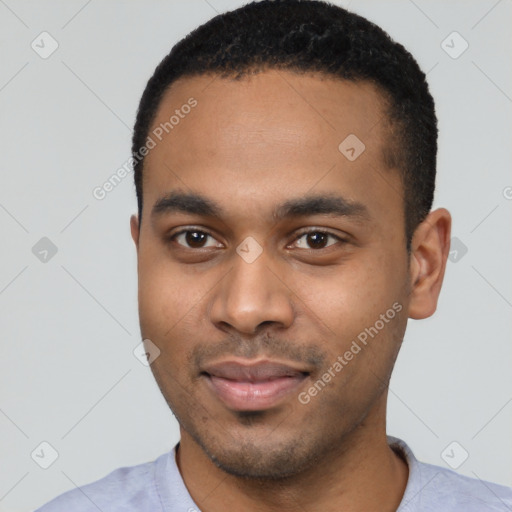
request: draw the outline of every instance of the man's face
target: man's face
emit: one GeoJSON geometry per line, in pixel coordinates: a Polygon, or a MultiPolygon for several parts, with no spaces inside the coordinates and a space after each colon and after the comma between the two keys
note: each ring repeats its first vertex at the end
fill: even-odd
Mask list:
{"type": "Polygon", "coordinates": [[[383,152],[387,139],[385,112],[380,94],[372,85],[269,70],[238,81],[209,76],[186,78],[175,83],[164,98],[150,132],[180,110],[179,121],[173,125],[146,157],[144,175],[144,206],[139,239],[134,218],[131,231],[138,244],[140,331],[162,351],[151,366],[162,392],[181,425],[183,438],[193,439],[217,465],[234,474],[256,477],[294,475],[329,453],[357,428],[374,428],[384,422],[386,387],[406,326],[409,288],[409,275],[405,236],[402,191],[398,170],[385,168],[383,152]],[[180,108],[192,98],[198,102],[193,108],[180,108]],[[366,147],[356,145],[353,133],[366,147]]]}

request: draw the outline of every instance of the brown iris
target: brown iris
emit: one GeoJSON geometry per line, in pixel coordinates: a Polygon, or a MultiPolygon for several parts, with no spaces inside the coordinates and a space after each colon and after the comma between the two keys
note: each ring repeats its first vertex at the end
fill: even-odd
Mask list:
{"type": "Polygon", "coordinates": [[[209,235],[206,233],[198,231],[187,231],[185,237],[187,244],[191,247],[198,248],[202,247],[204,243],[209,235]]]}
{"type": "Polygon", "coordinates": [[[328,238],[329,235],[325,233],[318,232],[314,232],[312,233],[308,233],[306,239],[307,239],[307,243],[310,247],[315,248],[322,248],[326,245],[328,238]]]}

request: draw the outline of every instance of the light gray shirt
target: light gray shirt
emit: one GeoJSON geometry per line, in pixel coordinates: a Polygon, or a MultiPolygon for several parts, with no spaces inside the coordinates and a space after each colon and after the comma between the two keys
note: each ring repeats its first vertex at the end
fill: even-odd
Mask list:
{"type": "MultiPolygon", "coordinates": [[[[176,446],[169,452],[162,455],[154,461],[130,467],[119,468],[96,482],[68,491],[37,510],[37,512],[127,512],[200,512],[187,490],[176,463],[176,446]]],[[[409,477],[404,495],[397,512],[476,512],[489,511],[512,512],[512,488],[464,476],[450,470],[418,461],[406,443],[388,435],[388,443],[396,450],[401,452],[409,467],[409,477]]]]}

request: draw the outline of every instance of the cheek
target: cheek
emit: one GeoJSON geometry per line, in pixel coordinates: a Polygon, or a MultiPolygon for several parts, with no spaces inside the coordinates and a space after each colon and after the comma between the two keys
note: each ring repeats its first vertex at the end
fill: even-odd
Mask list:
{"type": "Polygon", "coordinates": [[[138,282],[139,290],[138,294],[140,321],[146,337],[161,336],[181,319],[189,308],[191,290],[185,281],[184,276],[179,273],[169,261],[157,254],[148,251],[139,255],[139,278],[138,282]]]}
{"type": "Polygon", "coordinates": [[[333,268],[329,272],[319,276],[297,279],[295,287],[298,296],[319,319],[324,321],[329,325],[343,327],[342,332],[351,325],[361,325],[384,311],[400,298],[401,281],[404,277],[399,275],[382,260],[378,261],[368,261],[371,259],[362,257],[333,268]]]}
{"type": "Polygon", "coordinates": [[[198,337],[198,333],[205,328],[204,322],[206,318],[205,308],[208,298],[215,288],[218,277],[214,272],[197,271],[190,268],[185,269],[164,256],[149,251],[139,256],[139,313],[141,329],[143,336],[157,343],[162,350],[171,351],[175,354],[181,350],[186,351],[198,337]]]}
{"type": "MultiPolygon", "coordinates": [[[[160,350],[159,356],[152,362],[151,369],[165,398],[173,401],[173,407],[179,407],[182,398],[187,369],[186,362],[191,345],[197,337],[197,323],[192,320],[195,311],[194,306],[197,302],[198,291],[193,289],[194,282],[182,274],[170,263],[149,256],[145,259],[141,259],[139,270],[139,315],[142,338],[151,340],[160,350]]],[[[188,392],[184,395],[189,396],[188,392]]]]}
{"type": "Polygon", "coordinates": [[[313,328],[319,333],[324,332],[326,342],[324,346],[331,364],[340,356],[351,350],[358,354],[348,354],[350,361],[343,374],[347,377],[354,371],[358,375],[361,368],[371,368],[374,373],[384,377],[400,343],[406,324],[404,286],[406,272],[400,261],[401,255],[386,256],[383,250],[380,257],[375,258],[375,251],[368,250],[365,254],[345,265],[340,266],[320,279],[302,280],[302,286],[297,294],[304,300],[306,317],[317,325],[313,328]],[[353,342],[360,345],[360,351],[353,342]]]}

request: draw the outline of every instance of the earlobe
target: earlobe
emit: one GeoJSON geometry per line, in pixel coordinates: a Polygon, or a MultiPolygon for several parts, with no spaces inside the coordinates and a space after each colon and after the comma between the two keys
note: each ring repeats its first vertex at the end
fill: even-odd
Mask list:
{"type": "Polygon", "coordinates": [[[137,250],[138,250],[139,240],[140,231],[139,228],[139,223],[137,215],[132,215],[130,218],[130,225],[131,235],[134,242],[137,250]]]}
{"type": "Polygon", "coordinates": [[[430,213],[426,218],[417,228],[414,234],[411,246],[410,276],[411,288],[409,307],[409,317],[415,319],[422,319],[431,316],[435,311],[444,276],[449,249],[451,226],[451,215],[444,207],[430,213]]]}

